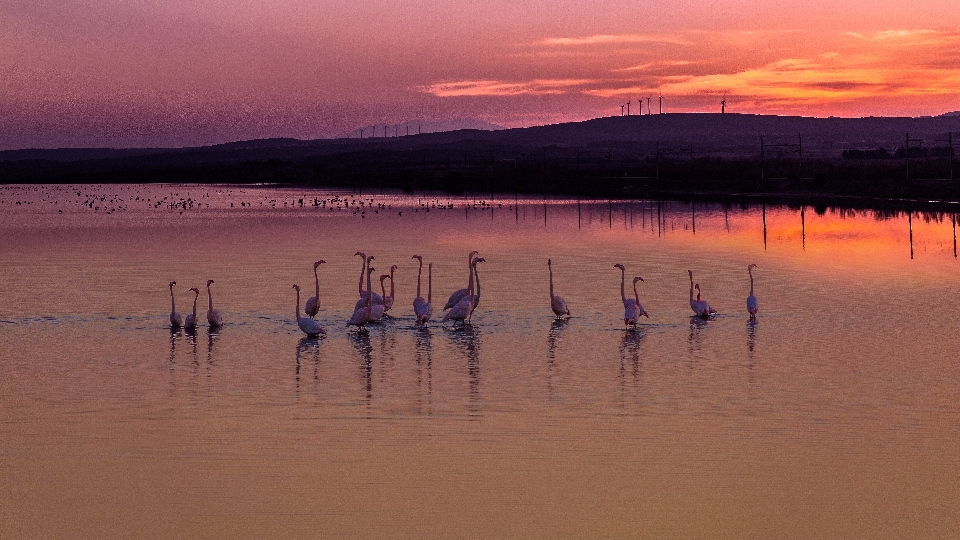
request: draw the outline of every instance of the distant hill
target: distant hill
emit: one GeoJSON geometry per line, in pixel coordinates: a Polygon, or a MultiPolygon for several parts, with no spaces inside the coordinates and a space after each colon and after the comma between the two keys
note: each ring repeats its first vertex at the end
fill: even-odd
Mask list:
{"type": "Polygon", "coordinates": [[[360,138],[362,129],[363,138],[377,138],[446,132],[461,130],[471,130],[494,131],[506,129],[502,126],[471,118],[462,118],[444,121],[431,121],[416,119],[393,124],[379,124],[363,126],[345,134],[340,138],[360,138]]]}

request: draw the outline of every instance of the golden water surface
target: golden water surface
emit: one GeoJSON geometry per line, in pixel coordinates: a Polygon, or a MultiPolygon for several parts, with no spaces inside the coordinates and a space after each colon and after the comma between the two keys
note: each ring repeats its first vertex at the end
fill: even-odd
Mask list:
{"type": "Polygon", "coordinates": [[[960,285],[952,216],[628,201],[583,203],[510,197],[365,194],[268,187],[123,185],[119,186],[6,186],[0,191],[0,537],[6,538],[948,538],[960,536],[960,336],[956,306],[960,285]],[[361,250],[375,257],[376,275],[397,264],[395,317],[361,332],[345,327],[357,296],[361,250]],[[438,324],[446,296],[467,284],[466,254],[480,251],[481,301],[469,328],[438,324]],[[321,339],[308,339],[296,328],[293,283],[313,296],[312,262],[319,259],[321,339]],[[412,311],[417,269],[414,253],[433,263],[434,324],[417,330],[412,311]],[[636,330],[624,330],[617,263],[624,264],[649,315],[636,330]],[[190,312],[194,286],[201,290],[196,334],[169,329],[171,279],[178,312],[190,312]],[[688,268],[718,314],[708,322],[690,318],[688,268]],[[549,308],[546,258],[552,258],[556,291],[568,301],[573,317],[556,323],[549,308]],[[205,325],[207,279],[226,326],[214,332],[205,325]],[[751,262],[761,311],[755,324],[746,315],[751,262]]]}

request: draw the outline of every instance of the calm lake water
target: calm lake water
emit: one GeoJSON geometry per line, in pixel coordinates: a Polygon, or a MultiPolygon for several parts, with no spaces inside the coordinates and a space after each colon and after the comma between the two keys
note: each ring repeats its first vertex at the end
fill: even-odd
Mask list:
{"type": "Polygon", "coordinates": [[[960,536],[960,329],[952,306],[960,291],[954,221],[947,216],[631,201],[615,203],[420,194],[403,196],[263,187],[130,185],[1,187],[0,196],[0,538],[665,538],[923,538],[960,536]],[[417,253],[433,264],[435,322],[449,293],[467,285],[466,255],[478,249],[482,297],[470,328],[414,327],[417,253]],[[395,317],[360,333],[345,326],[357,297],[361,250],[375,257],[376,275],[397,264],[395,317]],[[321,339],[306,339],[295,324],[293,283],[303,287],[302,302],[314,293],[312,262],[319,259],[321,339]],[[649,315],[634,332],[624,330],[618,263],[624,264],[649,315]],[[196,286],[201,326],[194,335],[169,329],[171,279],[179,312],[189,313],[196,286]],[[688,268],[718,314],[708,322],[690,318],[688,268]],[[557,294],[566,298],[573,317],[556,323],[549,308],[547,259],[552,258],[557,294]],[[205,324],[207,278],[226,326],[212,333],[205,324]],[[761,311],[754,324],[745,312],[751,262],[761,311]]]}

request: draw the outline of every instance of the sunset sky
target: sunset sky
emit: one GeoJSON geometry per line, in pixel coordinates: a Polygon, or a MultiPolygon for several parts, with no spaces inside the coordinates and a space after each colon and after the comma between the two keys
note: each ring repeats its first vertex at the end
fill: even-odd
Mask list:
{"type": "Polygon", "coordinates": [[[726,94],[728,112],[825,116],[916,116],[960,110],[960,2],[949,0],[894,1],[890,0],[660,0],[648,2],[548,0],[380,0],[0,0],[0,149],[79,146],[183,146],[268,137],[322,138],[342,135],[360,126],[422,119],[435,121],[469,117],[511,127],[578,120],[620,114],[620,105],[647,96],[664,95],[664,112],[715,111],[726,94]]]}

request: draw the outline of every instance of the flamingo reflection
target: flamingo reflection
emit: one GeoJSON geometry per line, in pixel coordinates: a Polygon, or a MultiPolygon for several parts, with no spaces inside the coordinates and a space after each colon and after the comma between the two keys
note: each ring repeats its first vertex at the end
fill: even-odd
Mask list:
{"type": "Polygon", "coordinates": [[[480,360],[480,356],[481,334],[479,330],[471,325],[462,327],[457,331],[448,333],[453,344],[466,358],[468,367],[470,394],[470,411],[473,415],[479,413],[480,360]]]}
{"type": "Polygon", "coordinates": [[[315,337],[302,337],[299,341],[297,345],[295,357],[296,363],[295,373],[296,387],[299,390],[301,364],[303,358],[313,357],[314,367],[314,379],[318,381],[318,373],[320,360],[319,353],[319,339],[315,337]]]}
{"type": "Polygon", "coordinates": [[[373,348],[370,339],[369,332],[348,333],[348,338],[356,351],[360,357],[361,362],[360,364],[361,372],[365,385],[367,405],[370,406],[372,398],[372,356],[373,348]]]}
{"type": "Polygon", "coordinates": [[[414,334],[415,354],[417,384],[420,396],[418,396],[417,406],[418,412],[422,414],[424,405],[422,395],[422,389],[424,377],[423,371],[424,367],[426,371],[426,414],[430,415],[432,412],[432,335],[429,329],[425,328],[418,328],[414,334]]]}

